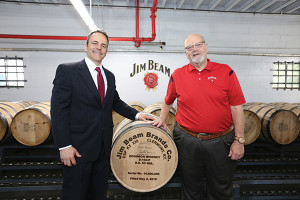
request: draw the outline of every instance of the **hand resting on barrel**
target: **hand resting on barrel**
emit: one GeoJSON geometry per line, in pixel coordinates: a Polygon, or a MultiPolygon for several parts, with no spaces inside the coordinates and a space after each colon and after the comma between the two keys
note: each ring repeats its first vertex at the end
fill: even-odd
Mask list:
{"type": "Polygon", "coordinates": [[[159,118],[157,119],[150,122],[150,123],[155,126],[159,127],[163,126],[161,127],[165,130],[167,130],[167,126],[166,121],[159,118]]]}
{"type": "Polygon", "coordinates": [[[145,114],[141,113],[138,117],[138,120],[146,122],[147,120],[151,120],[151,121],[155,120],[155,118],[151,116],[149,116],[145,114]]]}

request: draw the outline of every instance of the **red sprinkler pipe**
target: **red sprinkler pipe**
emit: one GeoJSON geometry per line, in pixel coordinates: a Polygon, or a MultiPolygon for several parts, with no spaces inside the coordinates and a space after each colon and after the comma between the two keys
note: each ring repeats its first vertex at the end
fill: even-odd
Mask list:
{"type": "MultiPolygon", "coordinates": [[[[139,0],[136,0],[136,38],[139,38],[139,0]]],[[[135,42],[135,47],[136,47],[138,48],[141,44],[141,42],[135,42]]]]}
{"type": "MultiPolygon", "coordinates": [[[[157,0],[153,0],[153,6],[151,9],[151,16],[150,16],[152,23],[152,37],[150,38],[140,38],[139,35],[139,0],[136,0],[136,37],[110,37],[109,40],[112,41],[130,41],[134,42],[136,47],[138,48],[140,46],[141,42],[149,42],[154,41],[156,37],[155,26],[155,20],[156,16],[155,13],[157,10],[157,0]]],[[[88,38],[85,36],[56,36],[36,35],[25,35],[5,34],[0,34],[0,38],[24,39],[35,39],[56,40],[85,40],[88,38]]]]}
{"type": "MultiPolygon", "coordinates": [[[[109,41],[132,41],[134,42],[136,47],[139,47],[142,41],[143,42],[149,42],[154,41],[156,37],[155,26],[155,20],[156,16],[155,13],[157,10],[157,0],[154,0],[153,2],[153,6],[151,9],[151,15],[150,17],[152,21],[152,37],[150,38],[139,38],[139,28],[138,26],[139,22],[138,15],[138,10],[137,13],[136,25],[137,23],[136,32],[136,38],[124,37],[110,37],[109,41]]],[[[140,0],[137,0],[137,10],[139,9],[138,6],[138,1],[140,0]]]]}
{"type": "Polygon", "coordinates": [[[6,34],[0,34],[0,38],[5,38],[22,39],[37,39],[54,40],[86,40],[87,38],[88,37],[80,36],[54,36],[38,35],[22,35],[6,34]]]}

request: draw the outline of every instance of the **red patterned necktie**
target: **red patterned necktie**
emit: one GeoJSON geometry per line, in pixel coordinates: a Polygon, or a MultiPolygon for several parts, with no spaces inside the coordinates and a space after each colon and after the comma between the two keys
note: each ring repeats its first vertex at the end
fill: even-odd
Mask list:
{"type": "Polygon", "coordinates": [[[98,90],[100,94],[101,100],[102,105],[103,103],[105,91],[105,89],[103,77],[101,73],[101,71],[99,67],[96,67],[96,71],[98,72],[97,77],[98,86],[98,90]]]}

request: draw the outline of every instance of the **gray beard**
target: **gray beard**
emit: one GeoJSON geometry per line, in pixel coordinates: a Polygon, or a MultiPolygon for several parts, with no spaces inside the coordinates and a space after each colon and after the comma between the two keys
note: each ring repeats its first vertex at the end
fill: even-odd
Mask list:
{"type": "Polygon", "coordinates": [[[200,59],[199,60],[198,56],[196,57],[192,57],[192,62],[196,64],[199,64],[203,62],[204,61],[204,57],[202,55],[200,59]]]}

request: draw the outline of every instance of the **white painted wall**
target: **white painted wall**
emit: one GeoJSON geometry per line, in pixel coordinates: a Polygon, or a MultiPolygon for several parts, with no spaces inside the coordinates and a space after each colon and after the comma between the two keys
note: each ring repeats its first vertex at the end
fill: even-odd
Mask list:
{"type": "MultiPolygon", "coordinates": [[[[145,71],[130,77],[134,64],[142,64],[152,60],[160,65],[169,67],[171,71],[188,63],[183,50],[183,43],[186,36],[193,32],[203,34],[209,46],[209,58],[213,61],[229,64],[237,74],[247,101],[272,102],[300,102],[299,90],[275,90],[271,88],[272,74],[270,70],[274,61],[300,61],[300,16],[292,15],[264,15],[206,12],[167,10],[157,9],[156,30],[157,36],[155,42],[163,41],[167,43],[161,51],[158,45],[146,45],[136,48],[132,42],[111,42],[108,54],[103,64],[115,74],[117,81],[117,88],[123,100],[127,102],[136,100],[148,105],[164,100],[169,77],[159,71],[145,71]],[[159,77],[159,84],[156,90],[146,90],[143,79],[146,72],[156,72],[159,77]],[[274,56],[261,56],[264,54],[271,54],[274,56]]],[[[84,41],[32,40],[8,39],[0,39],[0,56],[14,56],[23,57],[26,66],[25,77],[28,81],[23,88],[0,88],[0,100],[18,101],[23,100],[49,101],[51,96],[52,84],[56,68],[62,62],[78,61],[84,58],[84,41]]],[[[49,35],[86,36],[89,30],[71,6],[56,6],[24,4],[14,4],[0,2],[0,34],[49,35]]],[[[102,6],[93,9],[93,17],[99,27],[103,27],[111,37],[135,37],[135,10],[123,8],[107,8],[102,6]]],[[[151,30],[150,9],[140,9],[140,37],[151,37],[151,30]]]]}

